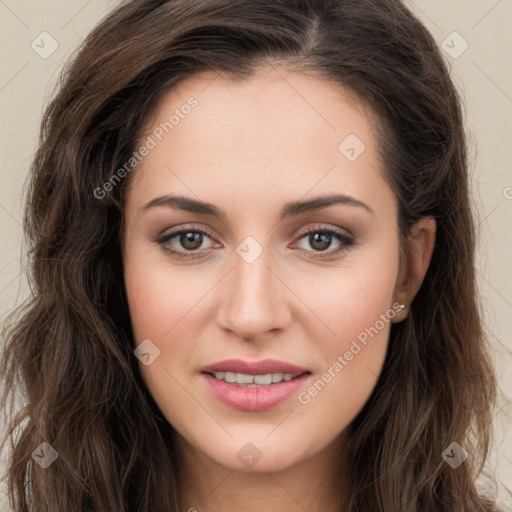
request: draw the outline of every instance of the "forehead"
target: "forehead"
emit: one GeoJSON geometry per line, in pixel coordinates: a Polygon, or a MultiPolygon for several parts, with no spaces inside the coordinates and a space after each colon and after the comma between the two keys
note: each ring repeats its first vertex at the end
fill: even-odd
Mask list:
{"type": "Polygon", "coordinates": [[[278,68],[262,68],[250,79],[236,81],[212,72],[200,73],[184,80],[162,97],[147,122],[141,144],[148,136],[157,143],[137,167],[131,186],[143,193],[138,203],[170,188],[175,188],[204,197],[213,192],[227,199],[235,193],[262,200],[289,190],[290,197],[295,199],[309,193],[333,192],[351,192],[355,195],[375,195],[375,201],[383,200],[381,187],[387,187],[378,158],[378,150],[373,128],[379,119],[351,91],[339,85],[322,81],[315,77],[278,68]],[[192,97],[196,105],[189,108],[192,97]]]}
{"type": "Polygon", "coordinates": [[[198,73],[178,83],[162,98],[153,111],[147,124],[147,129],[169,120],[169,115],[183,107],[192,96],[196,99],[200,108],[194,109],[194,117],[198,123],[210,123],[210,133],[215,132],[217,140],[232,127],[231,132],[239,133],[240,127],[253,136],[254,143],[259,141],[280,143],[287,140],[286,132],[296,136],[305,135],[311,136],[314,131],[323,136],[334,135],[334,142],[349,128],[371,145],[372,141],[371,129],[378,121],[378,117],[366,103],[351,90],[339,84],[328,82],[310,74],[273,67],[257,68],[252,77],[242,79],[225,75],[211,71],[198,73]],[[264,138],[273,130],[281,130],[277,141],[272,137],[264,138]],[[262,137],[254,137],[256,129],[262,137]]]}

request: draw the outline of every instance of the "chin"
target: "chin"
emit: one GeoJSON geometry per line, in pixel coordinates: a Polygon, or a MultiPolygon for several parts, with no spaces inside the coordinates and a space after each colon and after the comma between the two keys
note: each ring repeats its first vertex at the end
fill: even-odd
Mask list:
{"type": "Polygon", "coordinates": [[[308,436],[303,438],[291,432],[281,431],[280,435],[274,435],[272,431],[274,427],[270,429],[265,425],[264,429],[254,426],[248,429],[242,427],[239,435],[227,426],[227,429],[233,437],[223,431],[219,433],[223,439],[213,438],[206,444],[203,436],[197,444],[188,431],[189,438],[184,441],[193,445],[198,452],[215,463],[232,471],[254,473],[275,472],[285,470],[306,460],[318,453],[329,444],[329,439],[317,440],[312,445],[312,438],[308,436]]]}

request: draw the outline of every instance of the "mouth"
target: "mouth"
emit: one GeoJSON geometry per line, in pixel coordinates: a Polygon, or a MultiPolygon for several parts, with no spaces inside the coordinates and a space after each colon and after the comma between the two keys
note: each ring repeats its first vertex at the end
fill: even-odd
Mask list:
{"type": "Polygon", "coordinates": [[[200,372],[208,389],[220,402],[233,408],[245,411],[261,411],[273,408],[282,404],[298,393],[310,378],[312,372],[306,368],[275,360],[265,360],[257,362],[247,362],[239,360],[227,360],[202,368],[200,372]]]}
{"type": "Polygon", "coordinates": [[[259,374],[255,375],[251,374],[230,372],[204,372],[213,378],[242,387],[247,387],[256,388],[264,386],[269,386],[293,380],[305,374],[311,374],[307,371],[297,374],[276,372],[276,373],[259,374]]]}

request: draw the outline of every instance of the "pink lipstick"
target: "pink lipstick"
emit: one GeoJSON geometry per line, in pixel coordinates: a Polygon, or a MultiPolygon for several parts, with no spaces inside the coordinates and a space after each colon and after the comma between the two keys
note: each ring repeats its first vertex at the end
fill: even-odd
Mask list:
{"type": "Polygon", "coordinates": [[[254,362],[247,362],[236,359],[231,359],[203,367],[200,371],[208,388],[216,398],[225,404],[240,410],[251,411],[262,411],[278,406],[297,393],[309,378],[311,374],[310,370],[292,364],[270,359],[254,362]]]}

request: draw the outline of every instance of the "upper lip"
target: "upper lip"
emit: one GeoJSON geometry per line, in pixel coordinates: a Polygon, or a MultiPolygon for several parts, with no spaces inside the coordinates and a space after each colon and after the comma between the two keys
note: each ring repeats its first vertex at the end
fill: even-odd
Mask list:
{"type": "Polygon", "coordinates": [[[248,362],[237,359],[229,359],[212,364],[201,368],[201,372],[207,373],[226,372],[241,373],[251,375],[263,375],[271,373],[286,373],[295,375],[299,375],[310,371],[306,368],[302,368],[292,364],[272,359],[268,359],[252,362],[248,362]]]}

